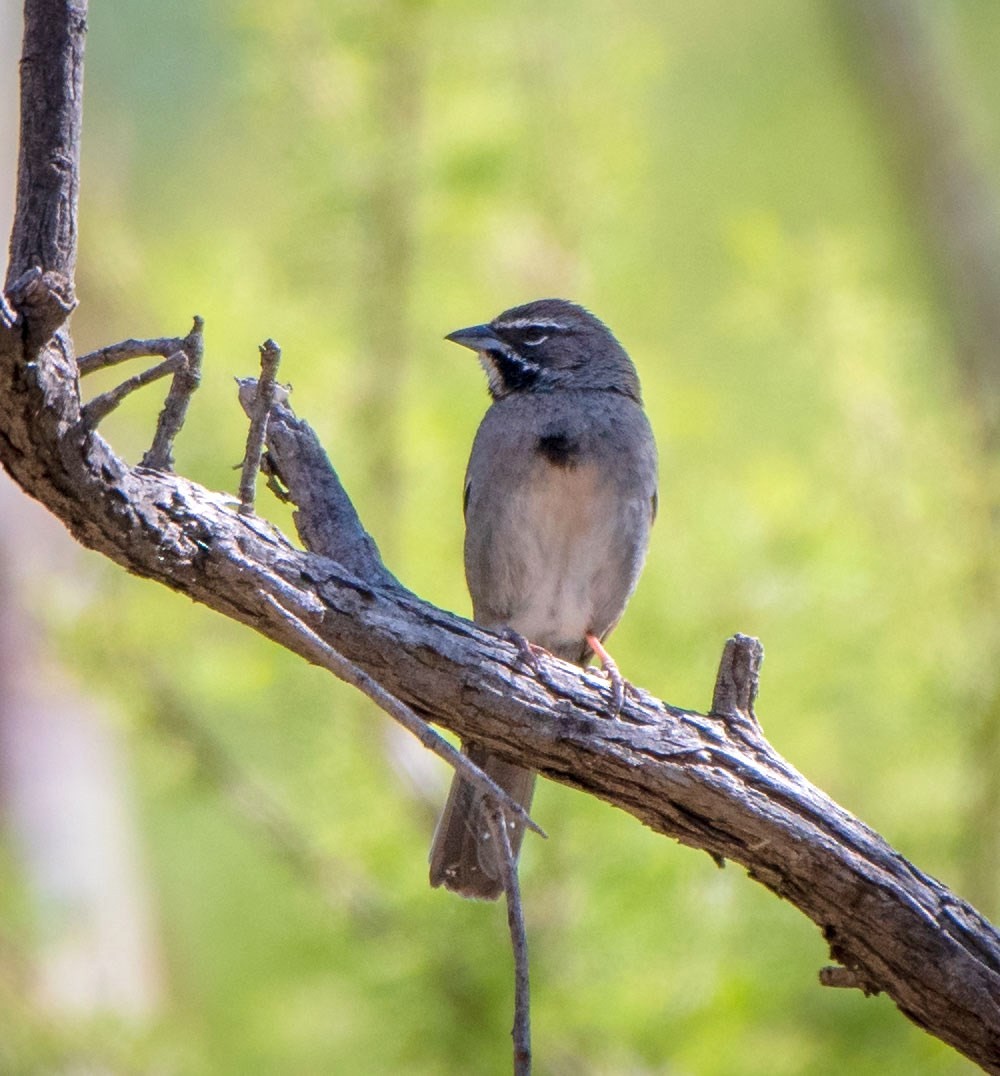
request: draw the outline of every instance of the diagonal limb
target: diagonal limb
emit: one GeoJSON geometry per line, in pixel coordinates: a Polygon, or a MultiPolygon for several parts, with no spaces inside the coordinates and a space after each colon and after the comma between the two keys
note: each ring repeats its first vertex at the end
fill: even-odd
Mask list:
{"type": "Polygon", "coordinates": [[[196,315],[191,332],[187,337],[155,338],[145,339],[131,338],[90,352],[77,358],[77,366],[81,377],[86,376],[98,370],[107,368],[136,358],[157,357],[167,358],[180,351],[188,350],[194,336],[203,332],[204,320],[196,315]]]}
{"type": "Polygon", "coordinates": [[[177,352],[155,366],[131,377],[114,388],[92,399],[82,408],[81,419],[84,426],[91,430],[135,391],[164,377],[175,375],[186,365],[186,358],[182,352],[177,352]]]}
{"type": "Polygon", "coordinates": [[[165,376],[172,376],[172,383],[159,416],[151,447],[143,456],[140,465],[153,470],[169,471],[173,468],[172,447],[185,419],[190,400],[199,383],[203,350],[203,319],[195,315],[191,331],[183,338],[129,339],[91,352],[77,359],[77,369],[80,377],[137,358],[163,356],[163,361],[89,401],[82,409],[82,420],[85,427],[92,430],[131,393],[165,376]]]}
{"type": "Polygon", "coordinates": [[[385,712],[415,736],[422,745],[447,762],[481,793],[494,799],[521,821],[524,825],[543,837],[548,836],[516,801],[478,767],[421,719],[413,709],[391,694],[363,670],[324,642],[308,625],[269,594],[262,594],[264,600],[296,634],[303,652],[311,661],[335,673],[339,678],[357,688],[385,712]]]}
{"type": "Polygon", "coordinates": [[[161,471],[170,471],[173,467],[172,449],[174,441],[182,428],[191,399],[200,382],[203,353],[203,319],[195,315],[191,332],[181,343],[181,349],[186,361],[182,367],[175,375],[162,410],[159,415],[152,445],[141,461],[142,466],[161,471]]]}

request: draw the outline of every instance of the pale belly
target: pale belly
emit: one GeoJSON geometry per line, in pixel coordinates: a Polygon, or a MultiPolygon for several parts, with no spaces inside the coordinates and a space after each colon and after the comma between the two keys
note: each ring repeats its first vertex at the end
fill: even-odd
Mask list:
{"type": "Polygon", "coordinates": [[[509,572],[501,573],[508,589],[501,602],[509,611],[508,625],[530,640],[555,651],[581,649],[587,633],[605,634],[620,614],[634,583],[621,560],[621,544],[627,541],[621,503],[608,483],[599,481],[594,468],[586,466],[569,469],[544,466],[528,487],[514,497],[505,516],[507,524],[496,537],[503,548],[492,551],[508,558],[509,572]]]}

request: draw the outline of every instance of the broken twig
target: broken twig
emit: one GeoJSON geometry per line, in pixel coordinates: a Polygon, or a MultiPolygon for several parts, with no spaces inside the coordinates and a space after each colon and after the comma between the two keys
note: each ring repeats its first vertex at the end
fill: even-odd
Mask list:
{"type": "Polygon", "coordinates": [[[260,347],[261,375],[257,383],[255,395],[250,411],[251,419],[243,461],[239,491],[240,502],[239,513],[246,515],[254,513],[256,477],[260,469],[270,411],[275,398],[276,376],[281,357],[281,350],[272,339],[268,339],[260,347]]]}
{"type": "Polygon", "coordinates": [[[502,808],[494,804],[489,814],[490,827],[499,850],[499,862],[505,895],[515,972],[515,1000],[512,1033],[514,1049],[514,1076],[530,1076],[532,1064],[530,1030],[530,993],[529,962],[526,933],[516,860],[511,846],[507,818],[502,808]]]}
{"type": "Polygon", "coordinates": [[[306,624],[269,594],[263,594],[264,601],[296,632],[303,654],[316,664],[333,672],[342,680],[361,691],[386,713],[414,735],[422,745],[449,764],[482,793],[493,798],[528,828],[543,837],[548,836],[531,818],[522,806],[456,748],[436,732],[407,705],[380,685],[366,672],[328,645],[306,624]]]}

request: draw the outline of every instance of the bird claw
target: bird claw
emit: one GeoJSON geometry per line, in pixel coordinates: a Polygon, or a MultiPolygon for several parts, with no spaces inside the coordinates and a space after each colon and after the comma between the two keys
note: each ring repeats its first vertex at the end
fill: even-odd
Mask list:
{"type": "Polygon", "coordinates": [[[532,643],[520,633],[509,627],[500,630],[499,635],[505,641],[515,646],[517,650],[517,661],[537,675],[541,675],[540,655],[545,654],[545,649],[532,643]]]}
{"type": "Polygon", "coordinates": [[[626,692],[626,682],[614,664],[604,665],[604,670],[609,680],[611,691],[611,716],[617,719],[623,706],[626,692]]]}
{"type": "MultiPolygon", "coordinates": [[[[609,682],[611,693],[610,716],[616,719],[620,714],[627,694],[638,699],[639,694],[637,689],[621,675],[616,663],[596,636],[588,635],[586,639],[588,645],[597,657],[609,682]]],[[[541,656],[549,654],[544,648],[528,640],[524,635],[509,627],[501,628],[498,633],[503,640],[514,645],[517,651],[517,663],[530,670],[547,688],[553,686],[545,674],[540,660],[541,656]]]]}
{"type": "Polygon", "coordinates": [[[638,697],[638,690],[621,675],[616,663],[595,635],[587,635],[586,641],[600,662],[603,670],[609,681],[611,692],[610,716],[615,719],[619,716],[627,694],[638,697]]]}

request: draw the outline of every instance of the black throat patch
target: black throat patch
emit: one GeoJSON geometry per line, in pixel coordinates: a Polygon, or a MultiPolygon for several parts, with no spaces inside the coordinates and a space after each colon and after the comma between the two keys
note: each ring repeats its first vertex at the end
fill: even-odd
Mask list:
{"type": "Polygon", "coordinates": [[[580,444],[565,431],[539,436],[536,448],[537,452],[555,467],[570,468],[576,465],[580,451],[580,444]]]}
{"type": "Polygon", "coordinates": [[[509,392],[530,390],[538,381],[541,371],[538,365],[525,359],[512,350],[489,351],[488,359],[493,364],[503,388],[504,393],[509,392]]]}

